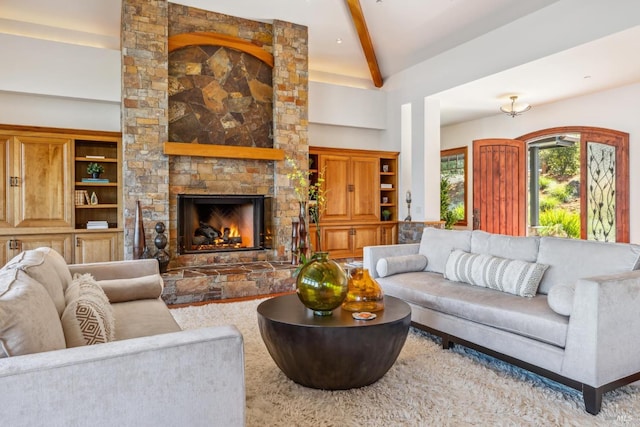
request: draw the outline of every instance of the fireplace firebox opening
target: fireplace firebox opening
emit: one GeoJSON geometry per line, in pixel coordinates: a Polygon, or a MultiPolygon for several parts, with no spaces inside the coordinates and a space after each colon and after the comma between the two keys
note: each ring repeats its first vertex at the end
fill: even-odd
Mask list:
{"type": "Polygon", "coordinates": [[[221,252],[265,249],[265,228],[265,195],[208,195],[178,194],[178,254],[189,254],[211,252],[221,252]]]}

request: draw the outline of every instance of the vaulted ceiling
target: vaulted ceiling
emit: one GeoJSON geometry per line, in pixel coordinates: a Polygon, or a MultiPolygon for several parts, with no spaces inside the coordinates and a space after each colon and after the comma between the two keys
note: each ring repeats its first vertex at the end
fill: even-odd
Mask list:
{"type": "MultiPolygon", "coordinates": [[[[177,3],[260,21],[282,20],[309,26],[309,67],[311,80],[372,88],[383,86],[388,77],[464,43],[557,2],[557,0],[262,0],[181,0],[177,3]],[[370,45],[362,37],[363,25],[368,30],[370,45]]],[[[497,113],[496,97],[507,90],[520,92],[528,102],[538,105],[586,93],[640,81],[640,55],[636,54],[640,38],[640,26],[564,52],[438,94],[442,104],[442,124],[449,124],[497,113]]],[[[117,0],[1,0],[0,5],[0,32],[119,49],[121,1],[117,0]]],[[[567,28],[558,28],[558,37],[571,28],[569,22],[567,28]]],[[[532,38],[536,29],[526,28],[532,38]]]]}

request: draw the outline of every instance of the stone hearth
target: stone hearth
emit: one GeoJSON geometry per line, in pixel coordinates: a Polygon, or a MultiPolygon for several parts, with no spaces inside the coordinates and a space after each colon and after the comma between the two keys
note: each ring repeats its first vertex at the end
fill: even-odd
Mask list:
{"type": "Polygon", "coordinates": [[[186,304],[212,300],[249,297],[294,291],[296,287],[292,272],[296,267],[289,263],[274,261],[266,261],[262,262],[220,264],[209,266],[176,268],[162,275],[165,286],[162,297],[166,304],[186,304]]]}

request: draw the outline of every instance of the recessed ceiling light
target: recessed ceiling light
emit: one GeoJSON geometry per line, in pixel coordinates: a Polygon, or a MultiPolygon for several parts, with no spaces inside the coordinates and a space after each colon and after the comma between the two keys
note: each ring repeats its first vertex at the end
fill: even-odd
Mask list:
{"type": "Polygon", "coordinates": [[[338,44],[341,44],[343,41],[339,36],[336,40],[337,45],[338,44]]]}
{"type": "Polygon", "coordinates": [[[586,75],[582,78],[587,79],[589,79],[593,76],[589,75],[586,75]]]}

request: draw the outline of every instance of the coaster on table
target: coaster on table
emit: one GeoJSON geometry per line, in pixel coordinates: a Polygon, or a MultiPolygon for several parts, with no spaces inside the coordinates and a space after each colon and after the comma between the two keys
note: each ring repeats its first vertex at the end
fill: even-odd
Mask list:
{"type": "Polygon", "coordinates": [[[376,314],[369,312],[355,312],[353,313],[352,314],[353,318],[357,320],[372,320],[376,318],[377,316],[376,314]]]}

